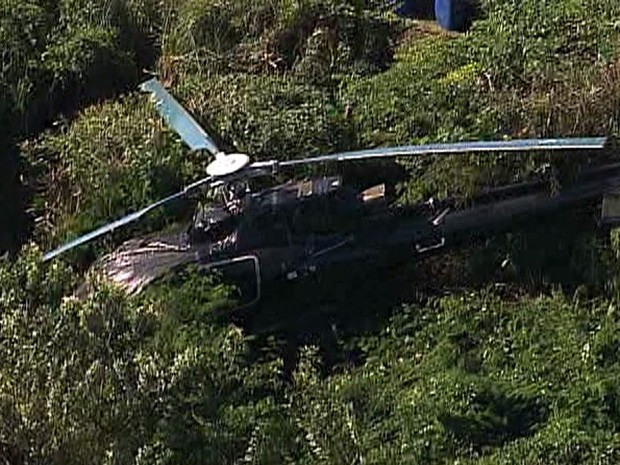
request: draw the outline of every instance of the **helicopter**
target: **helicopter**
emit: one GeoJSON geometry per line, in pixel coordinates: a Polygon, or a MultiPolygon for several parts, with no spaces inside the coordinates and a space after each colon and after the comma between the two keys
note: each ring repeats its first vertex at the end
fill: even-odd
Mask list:
{"type": "MultiPolygon", "coordinates": [[[[469,153],[496,153],[546,151],[597,151],[606,147],[606,137],[503,140],[403,146],[352,151],[284,161],[272,160],[252,162],[247,154],[222,152],[209,135],[155,77],[139,85],[141,90],[150,94],[160,115],[192,150],[207,150],[215,157],[207,167],[207,176],[140,210],[104,225],[45,254],[44,261],[51,260],[70,250],[138,220],[153,210],[175,200],[207,189],[216,200],[199,204],[190,223],[172,232],[160,232],[128,240],[115,250],[95,261],[93,268],[97,274],[130,294],[136,294],[169,272],[192,265],[202,273],[218,272],[238,285],[240,296],[239,308],[254,307],[264,296],[292,283],[329,283],[336,286],[343,277],[351,278],[364,270],[375,270],[435,253],[466,242],[481,234],[494,233],[525,217],[542,214],[612,193],[620,186],[620,163],[584,171],[577,181],[551,197],[542,182],[521,183],[488,190],[473,199],[468,208],[460,209],[452,199],[424,201],[410,207],[394,206],[388,203],[386,182],[360,190],[344,183],[341,176],[323,176],[296,182],[292,180],[258,191],[252,190],[252,179],[274,176],[283,170],[331,162],[368,161],[441,154],[447,156],[469,153]]],[[[86,282],[78,291],[78,295],[87,294],[89,287],[86,282]]]]}

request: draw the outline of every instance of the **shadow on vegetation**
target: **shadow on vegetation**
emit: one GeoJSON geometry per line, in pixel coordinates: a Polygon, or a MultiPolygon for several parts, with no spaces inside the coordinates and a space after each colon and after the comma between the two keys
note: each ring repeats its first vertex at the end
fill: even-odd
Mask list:
{"type": "Polygon", "coordinates": [[[471,411],[464,415],[446,414],[440,417],[440,421],[445,429],[457,439],[472,447],[477,452],[483,452],[485,446],[498,446],[510,441],[533,434],[537,424],[545,421],[546,415],[545,410],[537,398],[517,393],[508,393],[493,385],[482,385],[477,390],[471,406],[471,411]]]}
{"type": "Polygon", "coordinates": [[[413,18],[427,20],[435,20],[435,0],[424,0],[420,1],[402,0],[397,3],[396,13],[403,16],[413,18]]]}
{"type": "MultiPolygon", "coordinates": [[[[0,254],[7,251],[12,254],[18,249],[28,235],[31,225],[26,212],[28,200],[27,188],[20,182],[21,166],[17,147],[13,144],[6,142],[0,148],[0,173],[2,173],[2,181],[0,185],[0,209],[2,216],[0,223],[0,254]]],[[[8,140],[0,138],[0,140],[8,140]]]]}
{"type": "Polygon", "coordinates": [[[95,57],[88,68],[79,70],[69,69],[63,70],[65,74],[61,76],[43,75],[24,102],[19,105],[4,97],[0,99],[0,170],[0,205],[4,217],[0,231],[0,254],[4,251],[15,252],[26,242],[33,225],[27,209],[33,193],[31,186],[24,185],[22,178],[24,171],[24,160],[20,159],[18,144],[21,140],[35,136],[51,126],[60,119],[70,119],[84,106],[134,90],[137,84],[142,78],[140,70],[152,66],[156,58],[155,43],[135,25],[128,25],[123,38],[129,42],[136,52],[132,59],[121,60],[115,55],[116,51],[95,48],[91,51],[95,57]]]}

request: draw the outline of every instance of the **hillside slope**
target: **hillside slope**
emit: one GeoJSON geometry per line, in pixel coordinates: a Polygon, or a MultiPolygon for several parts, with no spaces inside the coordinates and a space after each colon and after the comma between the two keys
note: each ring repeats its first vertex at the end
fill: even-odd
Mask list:
{"type": "MultiPolygon", "coordinates": [[[[481,16],[466,35],[430,33],[414,21],[397,19],[374,0],[260,0],[256,1],[170,0],[0,0],[0,36],[3,42],[0,106],[0,204],[8,213],[0,235],[2,250],[17,241],[27,246],[0,264],[0,462],[8,463],[614,463],[620,459],[619,367],[618,236],[602,244],[589,212],[535,230],[514,232],[485,244],[402,270],[375,286],[365,302],[354,300],[339,309],[281,308],[282,329],[258,333],[230,321],[225,311],[234,305],[234,290],[214,278],[197,277],[191,270],[168,278],[132,300],[103,285],[85,302],[68,297],[81,278],[83,265],[130,235],[160,227],[189,214],[191,202],[158,212],[140,225],[97,242],[48,265],[41,263],[41,251],[171,192],[201,176],[209,159],[189,152],[162,122],[136,84],[156,72],[225,148],[281,159],[379,145],[526,136],[617,135],[620,119],[620,4],[612,0],[482,1],[481,16]]],[[[402,201],[452,194],[465,198],[482,186],[528,177],[548,164],[563,179],[588,160],[540,154],[535,156],[434,158],[406,163],[411,177],[401,187],[402,201]]]]}

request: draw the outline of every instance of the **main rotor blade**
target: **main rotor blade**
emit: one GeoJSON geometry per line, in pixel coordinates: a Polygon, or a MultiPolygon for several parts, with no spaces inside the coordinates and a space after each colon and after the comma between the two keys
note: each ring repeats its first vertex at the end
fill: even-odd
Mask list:
{"type": "Polygon", "coordinates": [[[578,150],[603,149],[607,140],[604,136],[596,138],[574,138],[552,139],[526,139],[507,141],[483,141],[418,145],[383,148],[338,153],[302,159],[278,162],[279,166],[292,166],[333,161],[347,161],[384,158],[390,158],[402,156],[412,156],[438,154],[452,154],[498,152],[517,152],[551,150],[578,150]]]}
{"type": "Polygon", "coordinates": [[[171,127],[175,130],[189,147],[193,150],[208,149],[213,155],[218,155],[221,151],[212,139],[205,131],[181,105],[166,90],[160,82],[154,78],[140,84],[140,89],[145,92],[150,92],[156,100],[155,106],[157,110],[171,127]]]}
{"type": "Polygon", "coordinates": [[[194,189],[210,181],[213,177],[206,177],[189,185],[181,191],[164,198],[144,208],[98,228],[45,254],[42,261],[47,261],[78,246],[91,241],[120,227],[137,220],[151,211],[171,201],[182,197],[186,195],[194,189]]]}

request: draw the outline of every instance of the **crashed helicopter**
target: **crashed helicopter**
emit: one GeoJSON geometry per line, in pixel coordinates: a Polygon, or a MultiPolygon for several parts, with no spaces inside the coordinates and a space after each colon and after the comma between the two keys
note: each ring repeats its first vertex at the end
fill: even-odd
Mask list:
{"type": "Polygon", "coordinates": [[[152,95],[158,112],[192,150],[206,150],[216,157],[207,167],[207,176],[189,185],[182,190],[67,243],[45,254],[44,260],[50,260],[68,251],[139,219],[158,207],[203,189],[216,193],[217,201],[199,205],[190,224],[178,231],[130,239],[113,252],[98,259],[93,266],[98,274],[133,295],[172,270],[193,264],[202,272],[218,271],[237,284],[241,292],[241,306],[252,306],[273,289],[292,282],[327,282],[353,276],[358,272],[389,266],[425,256],[468,241],[482,234],[493,233],[511,226],[516,221],[595,199],[614,192],[620,185],[620,162],[584,171],[575,182],[551,196],[543,182],[532,182],[491,189],[474,198],[467,208],[461,210],[452,200],[428,201],[409,207],[393,207],[386,199],[386,184],[381,184],[359,191],[343,183],[340,176],[321,177],[299,182],[290,182],[255,192],[251,188],[252,178],[271,176],[285,169],[330,162],[367,161],[440,154],[448,156],[467,153],[545,151],[598,151],[606,146],[606,138],[531,139],[420,145],[370,149],[283,161],[274,160],[251,162],[248,154],[223,153],[208,134],[155,78],[141,84],[140,89],[152,95]]]}

